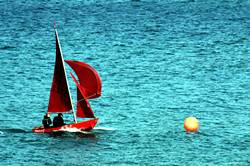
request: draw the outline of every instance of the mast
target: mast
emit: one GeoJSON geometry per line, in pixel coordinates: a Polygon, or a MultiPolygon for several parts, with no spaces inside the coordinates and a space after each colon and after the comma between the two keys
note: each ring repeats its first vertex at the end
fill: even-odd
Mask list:
{"type": "Polygon", "coordinates": [[[76,122],[77,124],[77,120],[75,115],[74,106],[73,104],[71,95],[69,86],[67,77],[64,63],[64,59],[62,54],[61,47],[58,34],[56,27],[54,25],[54,28],[55,32],[59,47],[59,50],[61,54],[60,53],[61,56],[63,67],[65,75],[66,81],[67,86],[69,94],[71,106],[72,106],[72,112],[75,124],[76,122]]]}

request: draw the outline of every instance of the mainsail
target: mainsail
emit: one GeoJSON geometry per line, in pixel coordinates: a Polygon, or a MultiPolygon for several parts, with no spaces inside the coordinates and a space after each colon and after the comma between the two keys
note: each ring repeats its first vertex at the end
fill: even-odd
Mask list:
{"type": "Polygon", "coordinates": [[[85,90],[83,92],[85,97],[88,99],[92,99],[101,96],[101,81],[100,77],[95,69],[89,65],[83,62],[70,60],[65,60],[69,65],[75,72],[78,77],[80,83],[80,87],[85,90]]]}
{"type": "Polygon", "coordinates": [[[80,86],[80,85],[72,73],[70,73],[73,79],[77,86],[77,111],[76,116],[82,118],[95,118],[94,114],[90,105],[87,98],[86,99],[85,94],[86,94],[84,88],[80,86]]]}
{"type": "Polygon", "coordinates": [[[66,112],[70,111],[73,107],[72,108],[72,103],[70,93],[69,91],[67,79],[64,65],[64,61],[61,50],[58,34],[56,29],[55,28],[56,42],[56,59],[55,63],[53,80],[50,93],[50,96],[48,108],[48,112],[66,112]]]}

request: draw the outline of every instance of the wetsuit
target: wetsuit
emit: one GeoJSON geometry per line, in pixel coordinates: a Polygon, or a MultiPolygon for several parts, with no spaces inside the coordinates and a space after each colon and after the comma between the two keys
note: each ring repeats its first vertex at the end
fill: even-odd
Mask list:
{"type": "Polygon", "coordinates": [[[49,128],[52,123],[51,119],[49,118],[51,117],[46,117],[46,115],[42,121],[42,125],[43,123],[44,128],[49,128]]]}
{"type": "Polygon", "coordinates": [[[53,127],[57,127],[65,125],[63,118],[60,116],[56,116],[55,118],[54,116],[53,123],[53,127]]]}

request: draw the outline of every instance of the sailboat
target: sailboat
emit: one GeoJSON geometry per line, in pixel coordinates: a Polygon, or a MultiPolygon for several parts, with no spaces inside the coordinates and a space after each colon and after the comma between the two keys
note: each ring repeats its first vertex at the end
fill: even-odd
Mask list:
{"type": "Polygon", "coordinates": [[[74,123],[65,125],[58,127],[53,127],[45,128],[41,126],[33,128],[32,131],[36,133],[48,133],[58,131],[64,131],[68,129],[75,129],[83,131],[88,131],[93,129],[97,123],[98,118],[96,118],[88,100],[88,99],[92,99],[97,98],[101,96],[101,80],[99,75],[97,71],[93,67],[86,63],[80,61],[70,60],[64,60],[60,44],[58,33],[55,27],[56,47],[56,58],[55,62],[53,79],[51,88],[49,101],[48,108],[48,113],[70,113],[73,115],[74,123]],[[77,76],[77,79],[71,71],[70,74],[73,80],[76,85],[77,93],[77,109],[75,114],[74,106],[73,104],[65,68],[65,62],[73,69],[73,70],[77,76]],[[89,119],[81,122],[77,121],[77,118],[87,118],[89,119]]]}

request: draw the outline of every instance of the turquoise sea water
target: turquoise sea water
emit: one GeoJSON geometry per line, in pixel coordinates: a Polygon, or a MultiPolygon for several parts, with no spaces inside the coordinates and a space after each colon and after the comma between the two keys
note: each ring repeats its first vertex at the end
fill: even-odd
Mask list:
{"type": "MultiPolygon", "coordinates": [[[[137,1],[115,0],[109,1],[99,0],[78,0],[73,2],[62,0],[33,1],[29,0],[0,1],[0,62],[1,66],[0,77],[0,165],[61,165],[65,166],[96,165],[241,165],[245,166],[250,165],[250,40],[250,0],[197,0],[137,1]],[[91,105],[95,113],[101,120],[91,134],[84,134],[66,133],[60,136],[32,133],[31,129],[35,126],[40,125],[43,114],[47,111],[47,107],[54,65],[55,51],[55,41],[53,25],[56,20],[64,58],[84,61],[96,68],[102,79],[102,97],[91,101],[91,105]],[[187,134],[183,128],[184,119],[189,116],[196,116],[200,122],[200,131],[195,134],[187,134]]],[[[69,78],[71,90],[75,96],[73,81],[69,78]]],[[[68,124],[73,118],[69,115],[65,115],[68,124]]],[[[68,75],[71,68],[66,66],[68,75]]]]}

